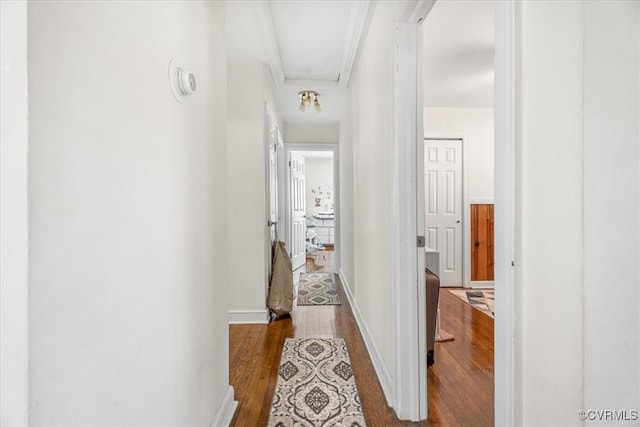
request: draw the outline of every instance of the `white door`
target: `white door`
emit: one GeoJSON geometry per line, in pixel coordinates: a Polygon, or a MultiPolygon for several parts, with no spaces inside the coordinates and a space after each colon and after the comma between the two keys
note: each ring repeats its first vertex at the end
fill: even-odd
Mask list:
{"type": "Polygon", "coordinates": [[[441,286],[463,286],[463,270],[462,199],[462,140],[458,139],[445,140],[425,139],[425,211],[426,247],[439,251],[440,265],[440,276],[441,286]]]}
{"type": "Polygon", "coordinates": [[[268,223],[270,230],[272,243],[276,237],[280,238],[282,237],[277,236],[278,232],[277,227],[279,221],[278,182],[278,151],[277,147],[278,139],[278,128],[272,123],[269,135],[269,216],[268,223]]]}
{"type": "Polygon", "coordinates": [[[291,246],[290,251],[293,271],[305,264],[306,260],[306,238],[305,199],[305,159],[297,153],[292,152],[290,155],[289,167],[290,165],[290,200],[291,212],[290,237],[289,241],[291,246]]]}

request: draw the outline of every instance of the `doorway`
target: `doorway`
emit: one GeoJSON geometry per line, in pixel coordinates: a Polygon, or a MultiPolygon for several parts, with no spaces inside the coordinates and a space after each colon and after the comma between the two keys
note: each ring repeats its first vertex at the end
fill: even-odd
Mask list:
{"type": "Polygon", "coordinates": [[[458,400],[479,402],[472,415],[468,407],[457,410],[458,423],[474,418],[479,425],[494,425],[494,321],[491,313],[479,311],[480,303],[489,304],[494,295],[479,289],[444,289],[451,287],[470,287],[471,258],[469,254],[472,245],[470,228],[471,204],[481,199],[487,204],[493,204],[494,188],[493,176],[494,126],[494,4],[490,2],[466,2],[437,2],[423,24],[423,117],[425,141],[424,166],[425,188],[425,225],[427,245],[439,253],[439,309],[427,312],[429,319],[437,315],[434,351],[435,363],[427,369],[430,418],[435,419],[448,407],[458,400]],[[454,396],[444,393],[455,384],[466,384],[457,390],[454,396]],[[469,344],[482,351],[463,353],[469,344]]]}
{"type": "MultiPolygon", "coordinates": [[[[491,93],[494,120],[490,123],[492,150],[482,150],[490,164],[489,173],[471,183],[474,191],[469,199],[471,204],[484,205],[493,204],[495,196],[495,219],[497,226],[495,230],[495,295],[497,311],[495,322],[495,357],[494,361],[495,425],[514,425],[514,420],[514,323],[513,264],[514,256],[514,183],[515,99],[515,7],[513,2],[493,2],[494,10],[490,13],[491,26],[490,30],[492,54],[488,62],[491,66],[484,75],[478,75],[478,79],[458,80],[453,95],[459,95],[459,89],[468,88],[470,84],[485,78],[494,81],[494,88],[491,93]],[[482,189],[483,179],[491,179],[491,195],[476,191],[482,189]]],[[[441,133],[461,130],[445,120],[448,110],[440,104],[432,105],[435,114],[428,118],[423,110],[422,99],[416,103],[418,116],[424,117],[424,129],[438,121],[441,133]]],[[[455,12],[447,25],[468,22],[466,17],[473,16],[476,22],[478,13],[471,13],[467,10],[455,12]]],[[[470,134],[469,130],[462,130],[456,137],[465,136],[464,141],[469,143],[470,151],[478,149],[481,138],[470,134]]],[[[480,7],[482,2],[452,2],[436,2],[436,7],[440,4],[458,5],[463,7],[473,5],[480,7]]],[[[417,19],[425,33],[430,26],[429,20],[417,19]]],[[[446,45],[441,51],[450,55],[456,50],[446,45]]],[[[444,85],[435,86],[430,82],[431,91],[440,90],[444,85]]],[[[420,141],[417,148],[419,153],[424,146],[420,141]]],[[[429,84],[426,78],[424,84],[426,94],[429,84]]],[[[422,57],[423,51],[421,45],[417,55],[422,57]]],[[[447,75],[453,77],[458,70],[447,75]]],[[[420,163],[425,156],[418,156],[420,163]]],[[[467,105],[469,109],[479,107],[467,105]]],[[[419,198],[425,194],[419,191],[419,198]]],[[[437,64],[448,63],[440,60],[437,64]]],[[[423,178],[420,172],[418,180],[423,178]]],[[[419,85],[423,82],[420,76],[419,85]]],[[[419,164],[418,169],[424,171],[419,164]]],[[[466,275],[470,273],[468,267],[466,275]]]]}
{"type": "Polygon", "coordinates": [[[299,273],[318,270],[336,272],[339,267],[339,202],[338,149],[336,144],[285,144],[285,155],[287,160],[286,195],[286,242],[291,254],[294,283],[298,283],[299,273]]]}

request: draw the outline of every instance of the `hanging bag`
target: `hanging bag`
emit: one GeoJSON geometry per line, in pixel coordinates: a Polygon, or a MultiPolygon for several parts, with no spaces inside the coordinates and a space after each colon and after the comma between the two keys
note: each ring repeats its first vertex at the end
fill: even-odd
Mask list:
{"type": "Polygon", "coordinates": [[[276,239],[273,244],[273,265],[267,304],[271,312],[277,317],[282,316],[291,312],[293,307],[293,281],[292,264],[289,256],[285,248],[285,243],[276,239]]]}

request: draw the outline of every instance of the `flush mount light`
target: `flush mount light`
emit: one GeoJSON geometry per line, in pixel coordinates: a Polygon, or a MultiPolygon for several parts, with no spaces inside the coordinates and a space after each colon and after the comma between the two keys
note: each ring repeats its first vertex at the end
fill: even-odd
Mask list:
{"type": "Polygon", "coordinates": [[[173,60],[170,60],[168,74],[170,87],[173,95],[177,102],[182,103],[184,99],[184,96],[190,95],[194,93],[196,89],[196,82],[194,74],[176,65],[173,60]]]}
{"type": "Polygon", "coordinates": [[[306,111],[306,108],[311,106],[313,103],[314,111],[320,113],[321,109],[318,98],[319,98],[319,93],[315,91],[310,90],[306,90],[298,93],[300,100],[299,111],[302,112],[306,111]]]}

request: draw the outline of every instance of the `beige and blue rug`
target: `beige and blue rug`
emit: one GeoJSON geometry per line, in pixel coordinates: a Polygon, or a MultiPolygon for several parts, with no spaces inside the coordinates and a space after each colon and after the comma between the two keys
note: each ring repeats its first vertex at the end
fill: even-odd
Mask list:
{"type": "Polygon", "coordinates": [[[344,339],[293,339],[287,338],[285,342],[280,364],[278,378],[269,416],[268,427],[310,426],[308,427],[333,426],[364,427],[365,422],[349,356],[344,339]]]}
{"type": "Polygon", "coordinates": [[[300,273],[298,292],[297,305],[301,306],[308,305],[342,305],[337,291],[335,285],[334,273],[300,273]]]}
{"type": "Polygon", "coordinates": [[[493,318],[495,309],[494,307],[495,301],[494,290],[480,289],[467,290],[465,289],[454,289],[448,291],[469,304],[473,307],[488,315],[493,318]]]}

